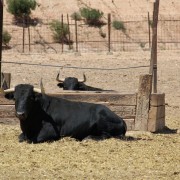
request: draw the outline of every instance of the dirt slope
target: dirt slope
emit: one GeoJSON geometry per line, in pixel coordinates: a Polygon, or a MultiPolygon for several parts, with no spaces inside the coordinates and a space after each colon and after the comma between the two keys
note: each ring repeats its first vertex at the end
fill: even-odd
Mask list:
{"type": "MultiPolygon", "coordinates": [[[[152,14],[154,0],[101,0],[60,0],[62,1],[56,0],[37,0],[37,1],[39,5],[33,13],[33,16],[37,16],[40,18],[51,18],[55,17],[56,18],[62,14],[71,14],[74,12],[78,11],[80,8],[85,7],[89,7],[98,9],[104,12],[105,14],[110,13],[113,15],[122,19],[125,18],[127,19],[127,16],[131,16],[129,17],[132,18],[136,15],[135,17],[140,16],[147,16],[148,11],[152,14]]],[[[160,8],[159,10],[161,15],[170,15],[177,14],[179,13],[180,5],[180,1],[178,0],[161,0],[160,3],[160,8]]],[[[6,18],[10,15],[5,11],[5,18],[6,18]]]]}

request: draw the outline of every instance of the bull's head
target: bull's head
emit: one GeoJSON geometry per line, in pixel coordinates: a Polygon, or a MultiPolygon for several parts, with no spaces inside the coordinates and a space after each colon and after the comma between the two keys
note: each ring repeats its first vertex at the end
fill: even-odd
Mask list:
{"type": "Polygon", "coordinates": [[[16,86],[15,87],[15,88],[8,89],[4,90],[5,96],[6,98],[10,99],[14,99],[15,101],[15,106],[16,116],[21,120],[25,120],[28,116],[32,109],[36,100],[36,94],[39,93],[37,94],[41,93],[41,90],[33,87],[32,85],[26,84],[20,84],[16,86]]]}
{"type": "Polygon", "coordinates": [[[73,77],[59,78],[60,74],[59,72],[56,78],[56,79],[59,83],[58,84],[59,87],[63,88],[63,90],[78,90],[80,89],[80,85],[84,82],[86,81],[86,77],[84,73],[83,75],[83,79],[78,80],[77,78],[73,77]]]}

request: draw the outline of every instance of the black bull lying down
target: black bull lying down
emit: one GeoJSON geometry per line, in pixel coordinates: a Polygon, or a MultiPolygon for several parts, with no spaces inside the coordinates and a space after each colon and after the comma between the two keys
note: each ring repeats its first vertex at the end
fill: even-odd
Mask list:
{"type": "Polygon", "coordinates": [[[26,141],[30,143],[39,143],[47,141],[52,141],[57,140],[64,137],[70,137],[74,138],[78,140],[82,140],[88,137],[97,137],[101,139],[113,137],[120,138],[124,136],[126,132],[127,128],[125,123],[123,119],[119,117],[104,105],[82,102],[75,102],[47,95],[39,90],[28,84],[19,84],[15,88],[4,90],[6,98],[14,98],[15,102],[15,107],[16,115],[20,121],[20,125],[22,132],[19,136],[19,142],[26,141]]]}
{"type": "MultiPolygon", "coordinates": [[[[56,80],[58,83],[57,85],[61,88],[63,88],[63,90],[72,90],[87,91],[103,91],[103,89],[89,86],[84,83],[85,81],[86,83],[86,77],[84,73],[83,75],[83,79],[79,79],[75,77],[69,77],[63,78],[59,78],[60,74],[59,72],[56,78],[56,80]]],[[[111,91],[109,90],[104,90],[107,91],[111,91]]]]}

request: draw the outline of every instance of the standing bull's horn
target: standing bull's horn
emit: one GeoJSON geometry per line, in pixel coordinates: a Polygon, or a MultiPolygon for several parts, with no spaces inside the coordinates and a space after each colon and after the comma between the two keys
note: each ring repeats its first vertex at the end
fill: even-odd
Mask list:
{"type": "Polygon", "coordinates": [[[60,74],[60,69],[59,72],[56,78],[56,81],[63,83],[65,79],[66,78],[59,78],[60,74]]]}
{"type": "Polygon", "coordinates": [[[40,85],[41,89],[41,93],[44,94],[45,94],[45,89],[43,85],[42,79],[41,77],[40,85]]]}
{"type": "Polygon", "coordinates": [[[34,92],[41,93],[41,89],[35,88],[33,88],[33,90],[34,92]]]}
{"type": "Polygon", "coordinates": [[[84,73],[83,74],[83,78],[85,79],[81,79],[77,81],[81,83],[83,82],[86,82],[86,77],[84,73]]]}

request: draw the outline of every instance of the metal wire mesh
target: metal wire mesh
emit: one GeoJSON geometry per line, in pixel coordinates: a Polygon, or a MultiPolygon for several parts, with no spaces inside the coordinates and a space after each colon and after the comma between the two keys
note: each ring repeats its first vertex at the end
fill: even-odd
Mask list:
{"type": "MultiPolygon", "coordinates": [[[[34,53],[50,53],[73,52],[77,51],[80,52],[97,52],[108,51],[108,46],[110,46],[110,51],[114,52],[119,51],[129,51],[146,50],[150,48],[152,36],[151,26],[149,31],[148,18],[146,17],[140,20],[136,20],[129,21],[123,20],[124,25],[126,29],[125,31],[117,30],[113,27],[112,23],[113,19],[111,20],[110,41],[110,45],[108,39],[108,32],[109,30],[107,24],[108,24],[107,19],[104,19],[104,26],[100,27],[95,27],[89,26],[82,21],[77,21],[77,26],[75,26],[75,21],[69,18],[69,22],[70,38],[72,42],[72,45],[66,43],[64,44],[55,42],[53,38],[53,33],[51,29],[49,24],[53,19],[41,19],[37,25],[30,25],[29,30],[30,34],[28,34],[28,28],[24,28],[24,48],[23,45],[23,27],[14,23],[11,19],[4,19],[4,28],[11,34],[12,38],[9,44],[9,49],[7,53],[17,52],[34,53]]],[[[180,18],[176,14],[176,20],[174,17],[170,17],[160,16],[158,24],[158,50],[175,50],[180,49],[180,18]]],[[[68,22],[65,15],[63,22],[66,23],[68,22]]],[[[58,19],[61,21],[61,18],[58,19]]]]}

